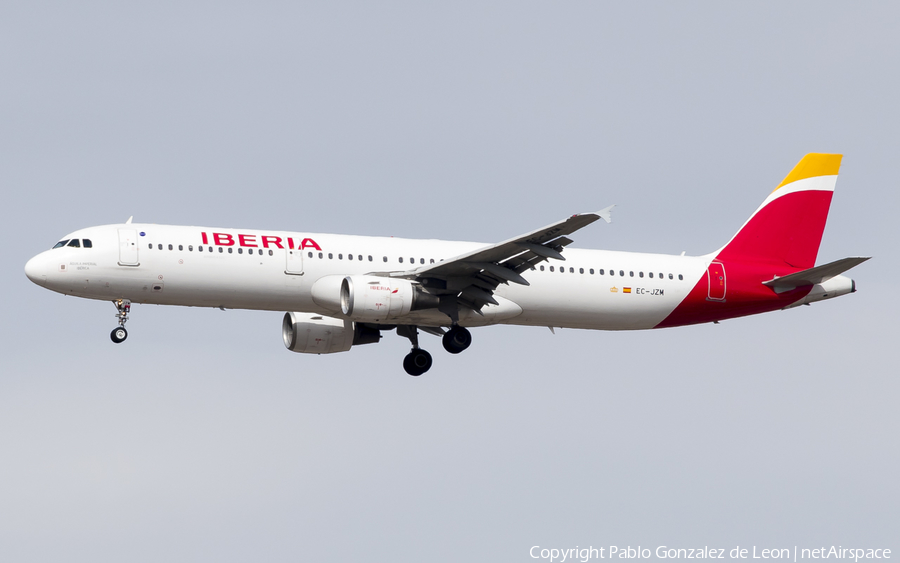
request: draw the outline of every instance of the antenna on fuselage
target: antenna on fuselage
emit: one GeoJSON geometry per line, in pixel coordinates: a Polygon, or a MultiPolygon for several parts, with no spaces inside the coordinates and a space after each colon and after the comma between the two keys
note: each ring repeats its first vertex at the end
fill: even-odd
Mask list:
{"type": "Polygon", "coordinates": [[[124,223],[127,224],[131,224],[132,222],[133,216],[130,216],[126,222],[124,223]]]}

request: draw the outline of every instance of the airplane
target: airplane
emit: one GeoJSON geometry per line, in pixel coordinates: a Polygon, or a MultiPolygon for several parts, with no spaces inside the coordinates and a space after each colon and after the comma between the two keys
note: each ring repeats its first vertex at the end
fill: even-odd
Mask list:
{"type": "Polygon", "coordinates": [[[856,282],[841,274],[871,257],[852,257],[814,266],[843,155],[809,153],[799,162],[725,246],[703,256],[669,255],[569,248],[570,235],[601,218],[610,223],[612,206],[594,213],[576,214],[547,226],[496,244],[467,242],[132,223],[90,227],[73,232],[27,262],[24,272],[33,283],[61,294],[114,302],[118,323],[109,336],[117,344],[127,340],[126,325],[133,303],[277,311],[287,311],[281,320],[284,345],[292,352],[325,354],[349,351],[355,345],[377,343],[387,330],[409,339],[412,349],[402,362],[406,373],[418,377],[432,367],[432,356],[419,345],[419,331],[439,336],[446,351],[455,355],[467,349],[473,340],[469,328],[499,324],[606,330],[654,329],[713,322],[804,305],[856,292],[856,282]]]}

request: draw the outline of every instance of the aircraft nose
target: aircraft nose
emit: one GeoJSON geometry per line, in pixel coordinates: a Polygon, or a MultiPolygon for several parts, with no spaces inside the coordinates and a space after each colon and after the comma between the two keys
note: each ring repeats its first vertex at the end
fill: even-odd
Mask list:
{"type": "Polygon", "coordinates": [[[27,277],[33,282],[39,285],[44,285],[46,282],[46,274],[42,265],[43,260],[41,259],[41,255],[37,255],[29,260],[26,264],[24,269],[27,277]]]}

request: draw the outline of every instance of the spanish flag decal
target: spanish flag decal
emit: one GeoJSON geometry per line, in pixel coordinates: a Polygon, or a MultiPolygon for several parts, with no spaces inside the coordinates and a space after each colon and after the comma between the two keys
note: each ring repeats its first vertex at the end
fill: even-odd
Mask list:
{"type": "Polygon", "coordinates": [[[623,290],[624,293],[630,293],[632,292],[632,288],[628,287],[624,287],[623,290]]]}

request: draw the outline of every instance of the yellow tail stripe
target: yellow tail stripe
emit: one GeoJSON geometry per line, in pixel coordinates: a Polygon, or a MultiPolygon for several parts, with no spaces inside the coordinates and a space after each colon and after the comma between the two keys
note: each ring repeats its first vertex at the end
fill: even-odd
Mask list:
{"type": "Polygon", "coordinates": [[[842,155],[838,154],[831,154],[811,153],[804,156],[801,160],[776,188],[775,191],[786,185],[802,179],[821,176],[837,175],[841,164],[842,155]]]}

